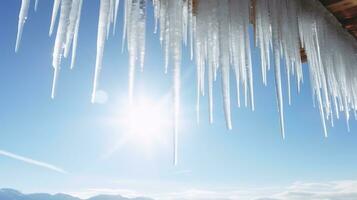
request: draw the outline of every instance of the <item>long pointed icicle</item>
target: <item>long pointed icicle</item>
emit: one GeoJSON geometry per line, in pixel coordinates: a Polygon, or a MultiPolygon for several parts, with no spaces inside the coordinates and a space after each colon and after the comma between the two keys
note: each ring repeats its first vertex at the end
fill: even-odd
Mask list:
{"type": "Polygon", "coordinates": [[[115,4],[114,17],[114,21],[113,34],[115,34],[117,21],[118,12],[120,0],[115,0],[115,4]]]}
{"type": "Polygon", "coordinates": [[[72,0],[71,11],[69,17],[68,29],[66,33],[66,40],[64,50],[64,57],[67,57],[70,51],[71,46],[74,39],[74,36],[78,30],[77,25],[79,24],[81,7],[80,7],[82,4],[82,0],[72,0]]]}
{"type": "Polygon", "coordinates": [[[110,17],[109,19],[110,13],[110,0],[101,0],[100,3],[99,20],[98,25],[97,46],[96,61],[94,78],[92,94],[91,100],[93,104],[95,101],[96,96],[96,92],[98,85],[98,81],[102,65],[104,50],[106,40],[107,32],[107,27],[110,22],[109,23],[110,17]]]}
{"type": "Polygon", "coordinates": [[[126,35],[129,55],[129,85],[128,89],[129,97],[129,101],[132,102],[134,88],[136,65],[139,64],[141,72],[143,71],[144,65],[145,49],[146,31],[146,0],[126,0],[126,6],[128,6],[129,11],[126,11],[125,26],[125,31],[124,35],[126,35]]]}
{"type": "Polygon", "coordinates": [[[39,0],[35,0],[34,11],[36,12],[38,8],[38,4],[39,0]]]}
{"type": "Polygon", "coordinates": [[[54,74],[52,87],[51,98],[54,98],[60,69],[61,62],[62,56],[63,58],[63,53],[65,46],[67,31],[69,22],[69,18],[72,4],[72,0],[62,0],[61,5],[60,17],[56,36],[54,49],[53,52],[53,56],[52,65],[54,69],[54,74]]]}
{"type": "Polygon", "coordinates": [[[173,95],[174,103],[173,101],[174,111],[174,165],[177,165],[178,161],[178,130],[179,126],[180,106],[180,78],[182,46],[182,7],[183,9],[182,2],[178,4],[176,0],[168,0],[169,2],[169,30],[170,38],[172,39],[170,45],[172,49],[173,73],[173,95]]]}
{"type": "Polygon", "coordinates": [[[285,129],[284,114],[284,110],[283,97],[282,90],[281,75],[280,62],[280,58],[281,57],[277,56],[275,58],[276,65],[275,63],[275,80],[277,97],[279,116],[280,114],[280,126],[281,130],[282,138],[285,139],[285,129]]]}
{"type": "MultiPolygon", "coordinates": [[[[220,64],[222,68],[222,87],[223,95],[224,109],[227,127],[229,130],[232,129],[230,101],[230,70],[229,57],[229,53],[228,49],[229,45],[227,38],[229,38],[227,30],[229,29],[228,24],[226,23],[221,23],[219,26],[219,37],[220,59],[220,64]]],[[[228,21],[228,2],[227,0],[223,0],[218,2],[218,15],[219,21],[228,21]]]]}
{"type": "Polygon", "coordinates": [[[30,0],[22,0],[19,16],[18,22],[18,26],[16,42],[15,51],[16,52],[18,51],[22,36],[24,25],[26,21],[28,13],[29,8],[30,0]]]}
{"type": "Polygon", "coordinates": [[[160,11],[160,37],[164,44],[165,59],[165,66],[168,66],[169,56],[170,56],[172,62],[173,68],[173,123],[174,127],[173,134],[173,161],[174,165],[178,165],[178,135],[180,112],[180,79],[181,61],[182,55],[183,29],[183,13],[184,15],[183,3],[182,1],[170,0],[164,0],[157,2],[156,0],[155,3],[160,3],[153,6],[160,6],[161,10],[160,11]]]}
{"type": "Polygon", "coordinates": [[[281,49],[280,36],[281,36],[280,32],[281,24],[279,20],[280,16],[279,11],[280,11],[279,6],[281,6],[281,0],[273,0],[268,3],[272,3],[270,5],[271,10],[272,30],[273,46],[273,50],[275,66],[275,78],[276,92],[278,107],[278,109],[280,117],[280,125],[282,137],[284,140],[285,136],[285,132],[284,113],[283,94],[282,91],[281,70],[280,62],[281,60],[281,49]]]}
{"type": "Polygon", "coordinates": [[[77,18],[74,32],[73,41],[72,53],[71,60],[71,64],[70,68],[73,69],[75,63],[77,47],[78,39],[78,35],[80,22],[82,6],[83,2],[83,0],[80,0],[80,2],[77,18]]]}
{"type": "Polygon", "coordinates": [[[55,24],[55,23],[57,16],[57,15],[59,8],[61,0],[54,0],[53,8],[52,13],[50,28],[49,33],[50,37],[52,35],[55,24]]]}

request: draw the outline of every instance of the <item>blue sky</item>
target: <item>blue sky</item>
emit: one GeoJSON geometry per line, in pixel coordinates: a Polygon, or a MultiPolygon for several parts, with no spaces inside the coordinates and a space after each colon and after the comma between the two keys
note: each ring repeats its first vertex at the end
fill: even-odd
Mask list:
{"type": "MultiPolygon", "coordinates": [[[[84,196],[101,192],[117,192],[160,196],[170,193],[192,194],[198,191],[222,192],[248,189],[259,191],[263,188],[280,192],[284,188],[299,183],[349,183],[357,179],[357,126],[353,119],[350,124],[351,132],[347,132],[346,123],[343,118],[335,123],[335,127],[329,129],[329,138],[324,138],[318,110],[313,107],[310,85],[308,80],[307,65],[304,66],[305,80],[301,94],[293,93],[293,106],[286,106],[286,140],[281,139],[273,78],[271,71],[267,87],[263,86],[260,73],[259,54],[257,49],[253,49],[253,55],[256,107],[254,113],[250,109],[233,107],[233,131],[226,130],[219,81],[215,84],[215,120],[213,125],[209,125],[207,100],[205,96],[201,106],[201,123],[197,126],[195,115],[195,74],[194,63],[189,60],[188,51],[184,48],[182,68],[182,109],[179,142],[179,166],[172,165],[171,130],[164,132],[164,141],[169,144],[154,143],[149,155],[141,149],[140,138],[126,145],[109,154],[117,142],[124,134],[121,125],[106,122],[115,120],[124,108],[123,102],[127,94],[128,70],[128,52],[121,53],[122,17],[123,10],[121,6],[116,35],[109,38],[106,46],[102,73],[100,79],[100,89],[107,93],[108,101],[104,104],[91,104],[90,99],[94,70],[99,1],[85,1],[83,5],[82,19],[80,27],[77,60],[74,70],[69,69],[69,60],[63,60],[58,86],[57,97],[53,100],[49,99],[53,72],[51,63],[54,38],[48,38],[48,32],[52,5],[52,1],[40,1],[37,13],[31,10],[25,28],[19,52],[14,54],[20,0],[3,2],[0,8],[0,74],[2,98],[0,100],[0,187],[9,187],[28,192],[67,192],[84,196]],[[8,152],[58,167],[67,173],[62,173],[33,163],[5,156],[1,151],[8,152]]],[[[137,73],[135,93],[139,98],[143,96],[156,102],[169,95],[164,107],[170,112],[170,103],[171,73],[164,75],[163,70],[163,60],[158,35],[153,33],[152,10],[149,6],[147,37],[147,50],[144,73],[137,73]]],[[[233,99],[235,95],[232,87],[233,99]]]]}

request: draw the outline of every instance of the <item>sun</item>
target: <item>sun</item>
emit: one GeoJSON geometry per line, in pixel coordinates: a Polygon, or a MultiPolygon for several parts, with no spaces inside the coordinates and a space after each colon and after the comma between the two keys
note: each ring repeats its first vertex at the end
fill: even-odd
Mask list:
{"type": "Polygon", "coordinates": [[[118,144],[118,148],[125,146],[133,147],[137,150],[141,150],[145,153],[150,153],[158,147],[166,145],[169,137],[171,133],[172,125],[172,118],[170,114],[168,106],[162,100],[156,101],[152,100],[147,97],[141,97],[134,100],[134,102],[125,104],[121,106],[118,123],[119,127],[119,131],[118,135],[119,137],[118,144]]]}
{"type": "Polygon", "coordinates": [[[139,103],[129,105],[124,113],[126,120],[125,119],[124,129],[131,134],[138,136],[141,136],[142,139],[148,140],[152,137],[156,136],[161,135],[167,125],[167,118],[165,110],[160,107],[160,105],[157,105],[149,100],[145,98],[146,99],[140,99],[139,103]]]}

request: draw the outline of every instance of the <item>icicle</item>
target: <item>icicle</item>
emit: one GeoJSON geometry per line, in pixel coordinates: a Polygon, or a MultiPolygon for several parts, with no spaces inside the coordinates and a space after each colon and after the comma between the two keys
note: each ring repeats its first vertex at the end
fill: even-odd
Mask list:
{"type": "Polygon", "coordinates": [[[275,67],[275,80],[277,97],[278,105],[278,109],[280,117],[280,123],[282,138],[285,139],[285,131],[284,112],[283,98],[282,89],[281,78],[280,63],[280,59],[279,54],[274,58],[276,59],[275,62],[276,62],[275,67]]]}
{"type": "Polygon", "coordinates": [[[209,106],[209,121],[212,125],[213,121],[213,66],[211,62],[208,67],[208,84],[209,92],[208,90],[209,106]]]}
{"type": "Polygon", "coordinates": [[[144,65],[146,46],[146,0],[141,0],[139,6],[139,13],[138,26],[139,36],[138,34],[139,47],[138,52],[139,50],[139,62],[141,71],[145,70],[144,69],[144,65]]]}
{"type": "Polygon", "coordinates": [[[132,101],[134,86],[134,82],[137,60],[139,57],[139,62],[141,71],[143,71],[144,64],[145,50],[146,24],[145,26],[146,14],[146,0],[127,0],[127,6],[130,11],[126,10],[125,26],[128,50],[129,54],[129,100],[132,101]]]}
{"type": "Polygon", "coordinates": [[[168,0],[168,12],[169,16],[168,18],[169,22],[168,22],[170,38],[171,39],[170,44],[172,52],[173,72],[173,83],[174,115],[174,139],[175,137],[174,146],[174,165],[177,165],[178,161],[178,130],[179,126],[180,106],[180,78],[182,46],[182,10],[183,6],[182,5],[182,1],[177,2],[176,0],[168,0]]]}
{"type": "Polygon", "coordinates": [[[71,11],[69,16],[69,20],[68,29],[66,33],[66,40],[64,50],[64,57],[67,57],[70,50],[70,48],[74,39],[73,39],[75,34],[76,36],[76,31],[78,31],[77,25],[78,27],[79,25],[79,24],[81,9],[82,0],[72,0],[71,11]]]}
{"type": "Polygon", "coordinates": [[[125,9],[124,20],[123,27],[122,44],[122,52],[124,51],[125,41],[127,33],[127,24],[129,20],[130,22],[130,16],[132,0],[125,0],[125,7],[124,11],[125,9]]]}
{"type": "Polygon", "coordinates": [[[51,23],[49,33],[50,37],[52,35],[56,19],[60,4],[61,0],[54,0],[53,10],[52,12],[51,23]]]}
{"type": "Polygon", "coordinates": [[[63,54],[63,53],[65,46],[69,18],[70,12],[71,10],[72,0],[62,0],[61,5],[60,17],[59,22],[58,28],[55,41],[55,45],[54,47],[52,65],[54,69],[54,75],[52,87],[51,98],[54,98],[55,96],[56,87],[59,74],[61,61],[63,54]]]}
{"type": "Polygon", "coordinates": [[[110,5],[110,0],[101,0],[100,3],[99,19],[98,26],[97,46],[96,63],[95,68],[95,72],[93,86],[93,87],[91,100],[93,104],[95,101],[96,96],[96,92],[98,85],[98,81],[100,73],[102,67],[102,63],[107,32],[107,27],[109,22],[110,10],[111,10],[110,5]]]}
{"type": "Polygon", "coordinates": [[[228,0],[221,0],[223,1],[219,1],[218,13],[219,21],[222,22],[219,26],[219,38],[220,42],[219,46],[220,50],[220,64],[222,68],[222,88],[223,92],[224,108],[225,115],[227,128],[230,130],[232,129],[231,115],[230,106],[230,74],[229,53],[228,48],[229,44],[227,38],[229,37],[228,35],[228,31],[229,27],[227,21],[228,23],[228,0]]]}
{"type": "Polygon", "coordinates": [[[256,43],[260,49],[261,59],[261,65],[263,84],[267,86],[267,71],[270,67],[270,44],[272,43],[271,26],[269,10],[269,2],[265,0],[256,0],[255,10],[256,16],[256,20],[255,18],[256,24],[256,43]]]}
{"type": "Polygon", "coordinates": [[[116,30],[117,18],[118,12],[120,0],[115,0],[115,9],[114,13],[115,11],[114,16],[114,22],[113,33],[114,35],[116,30]]]}
{"type": "Polygon", "coordinates": [[[16,41],[15,52],[17,52],[18,51],[21,40],[23,30],[25,22],[26,22],[27,17],[29,8],[30,0],[22,0],[21,7],[19,15],[18,24],[17,36],[16,41]]]}
{"type": "Polygon", "coordinates": [[[76,23],[74,33],[73,40],[72,55],[71,60],[71,64],[70,68],[73,69],[76,57],[77,46],[78,38],[79,27],[81,15],[81,12],[83,0],[80,0],[79,10],[78,11],[76,23]]]}
{"type": "Polygon", "coordinates": [[[38,8],[38,4],[39,0],[35,0],[34,12],[35,11],[36,12],[38,8]]]}
{"type": "Polygon", "coordinates": [[[280,117],[280,124],[282,137],[284,140],[285,136],[285,132],[284,113],[283,96],[282,92],[281,73],[280,65],[281,53],[280,33],[279,29],[280,29],[281,24],[279,24],[280,16],[281,18],[279,11],[281,11],[278,6],[281,6],[281,0],[271,0],[270,3],[272,22],[272,28],[273,46],[273,50],[275,65],[275,78],[276,92],[278,105],[278,109],[280,117]]]}
{"type": "Polygon", "coordinates": [[[173,83],[174,93],[173,97],[174,101],[174,145],[174,165],[177,165],[178,161],[178,137],[179,123],[180,99],[180,64],[178,58],[175,64],[174,65],[173,73],[174,79],[173,83]]]}
{"type": "MultiPolygon", "coordinates": [[[[197,57],[196,70],[196,116],[197,124],[199,124],[200,118],[200,95],[201,79],[205,78],[201,76],[201,67],[203,67],[202,64],[202,60],[200,56],[202,54],[198,53],[197,57]]],[[[196,46],[198,52],[201,51],[200,48],[199,44],[197,47],[196,46]]]]}

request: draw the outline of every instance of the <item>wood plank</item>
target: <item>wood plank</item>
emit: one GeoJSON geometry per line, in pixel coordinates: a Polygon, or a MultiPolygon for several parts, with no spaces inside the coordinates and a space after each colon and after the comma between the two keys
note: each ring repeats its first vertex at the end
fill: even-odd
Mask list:
{"type": "Polygon", "coordinates": [[[333,13],[338,12],[355,7],[357,6],[357,0],[341,0],[341,1],[333,3],[329,5],[327,5],[327,8],[333,13]]]}

